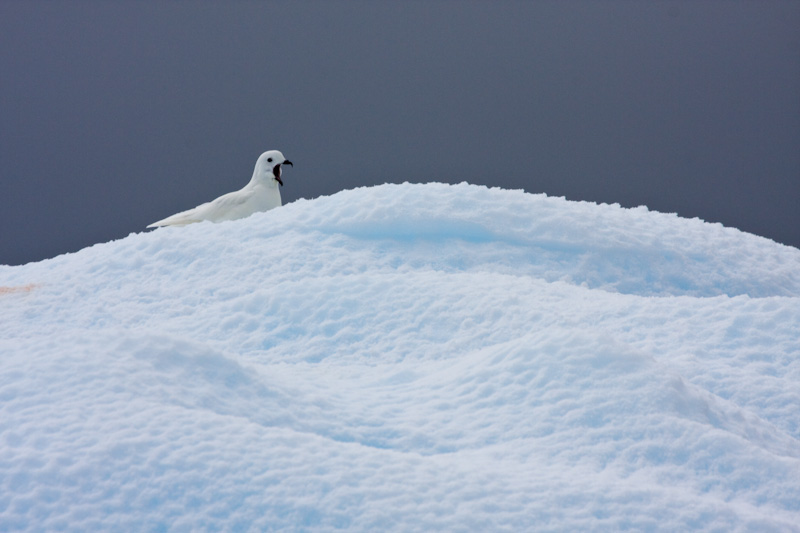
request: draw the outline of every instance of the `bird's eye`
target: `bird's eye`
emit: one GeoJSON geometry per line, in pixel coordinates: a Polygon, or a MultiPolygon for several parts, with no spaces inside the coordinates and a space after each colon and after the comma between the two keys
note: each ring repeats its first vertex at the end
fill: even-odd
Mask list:
{"type": "Polygon", "coordinates": [[[272,158],[267,158],[269,159],[266,161],[271,162],[274,160],[272,158]]]}

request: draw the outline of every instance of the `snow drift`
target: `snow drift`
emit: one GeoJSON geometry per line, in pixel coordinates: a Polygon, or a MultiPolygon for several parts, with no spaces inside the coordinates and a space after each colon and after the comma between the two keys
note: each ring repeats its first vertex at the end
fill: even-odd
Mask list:
{"type": "Polygon", "coordinates": [[[658,213],[467,185],[403,184],[361,189],[288,205],[238,221],[155,230],[38,263],[0,270],[0,530],[503,530],[799,530],[800,503],[800,250],[715,224],[658,213]]]}

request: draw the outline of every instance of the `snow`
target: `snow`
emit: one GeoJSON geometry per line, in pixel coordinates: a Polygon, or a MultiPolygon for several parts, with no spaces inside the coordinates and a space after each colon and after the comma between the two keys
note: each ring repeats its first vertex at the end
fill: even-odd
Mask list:
{"type": "Polygon", "coordinates": [[[408,183],[359,189],[290,204],[237,221],[158,229],[37,263],[0,269],[0,531],[184,531],[191,530],[516,531],[639,530],[800,531],[800,251],[738,230],[672,215],[476,186],[408,183]]]}

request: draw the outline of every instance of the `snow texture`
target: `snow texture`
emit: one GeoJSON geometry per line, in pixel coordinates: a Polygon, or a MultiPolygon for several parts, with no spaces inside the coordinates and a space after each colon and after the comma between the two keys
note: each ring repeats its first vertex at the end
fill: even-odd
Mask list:
{"type": "Polygon", "coordinates": [[[0,269],[0,531],[331,531],[575,531],[608,530],[800,531],[800,250],[715,224],[658,213],[468,185],[402,184],[359,189],[289,205],[237,221],[158,229],[37,263],[0,269]]]}

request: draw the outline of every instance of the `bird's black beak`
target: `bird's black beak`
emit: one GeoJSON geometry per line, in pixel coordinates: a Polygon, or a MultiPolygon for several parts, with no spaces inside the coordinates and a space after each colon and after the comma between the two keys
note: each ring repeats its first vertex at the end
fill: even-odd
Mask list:
{"type": "Polygon", "coordinates": [[[283,183],[281,179],[281,165],[288,165],[293,166],[292,162],[288,160],[286,160],[282,163],[277,165],[273,168],[273,174],[276,180],[280,185],[281,186],[283,186],[283,183]]]}

